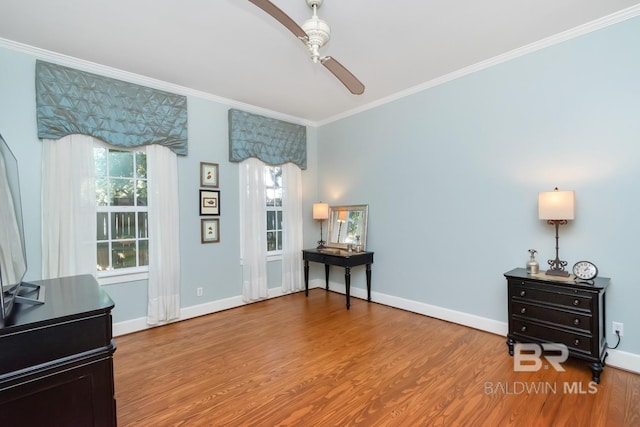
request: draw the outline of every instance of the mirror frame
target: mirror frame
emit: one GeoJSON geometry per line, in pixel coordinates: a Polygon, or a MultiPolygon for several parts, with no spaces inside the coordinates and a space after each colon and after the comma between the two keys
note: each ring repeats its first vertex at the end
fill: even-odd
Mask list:
{"type": "Polygon", "coordinates": [[[368,214],[368,205],[364,204],[365,205],[351,205],[329,206],[328,230],[327,237],[327,247],[344,249],[348,249],[348,243],[342,243],[331,241],[331,236],[333,236],[333,232],[339,211],[361,211],[363,220],[362,227],[362,232],[360,242],[362,246],[362,251],[366,251],[367,230],[368,214]]]}

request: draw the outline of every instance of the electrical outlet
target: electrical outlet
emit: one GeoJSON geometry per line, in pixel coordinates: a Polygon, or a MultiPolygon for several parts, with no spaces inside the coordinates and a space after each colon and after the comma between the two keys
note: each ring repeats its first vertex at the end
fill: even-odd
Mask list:
{"type": "Polygon", "coordinates": [[[196,291],[198,297],[203,296],[203,289],[202,287],[198,287],[196,291]]]}
{"type": "Polygon", "coordinates": [[[617,322],[612,322],[613,329],[613,333],[615,336],[617,331],[619,335],[621,338],[623,335],[623,330],[624,326],[623,323],[617,322]]]}

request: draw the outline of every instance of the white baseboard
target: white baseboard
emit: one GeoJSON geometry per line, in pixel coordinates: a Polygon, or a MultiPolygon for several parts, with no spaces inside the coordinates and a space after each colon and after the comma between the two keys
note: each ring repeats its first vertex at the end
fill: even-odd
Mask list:
{"type": "MultiPolygon", "coordinates": [[[[193,306],[187,307],[181,309],[179,318],[165,323],[153,325],[148,324],[146,316],[113,324],[113,336],[116,337],[148,329],[213,313],[253,303],[253,302],[246,303],[241,296],[227,298],[193,306]]],[[[268,294],[267,299],[278,297],[284,295],[281,287],[268,289],[268,294]]],[[[309,287],[310,289],[315,287],[324,286],[323,280],[310,280],[309,287]]]]}
{"type": "MultiPolygon", "coordinates": [[[[507,323],[433,305],[406,299],[377,292],[372,292],[372,301],[400,309],[443,320],[506,337],[508,329],[507,323]]],[[[238,296],[181,309],[180,321],[248,304],[238,296]]],[[[609,349],[605,365],[640,374],[640,355],[617,350],[609,349]]],[[[116,337],[122,335],[150,328],[158,325],[148,325],[145,318],[140,318],[113,324],[113,333],[116,337]]],[[[367,295],[366,289],[351,287],[351,297],[366,299],[367,295]]],[[[344,284],[330,282],[330,290],[343,294],[346,292],[344,284]]],[[[312,279],[309,283],[309,288],[325,288],[325,283],[323,279],[312,279]]],[[[280,288],[271,288],[268,293],[268,299],[284,295],[280,288]]]]}

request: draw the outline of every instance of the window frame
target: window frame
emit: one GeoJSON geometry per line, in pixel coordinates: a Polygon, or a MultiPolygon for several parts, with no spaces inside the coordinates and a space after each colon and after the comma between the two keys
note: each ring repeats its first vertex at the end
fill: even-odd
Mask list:
{"type": "MultiPolygon", "coordinates": [[[[148,279],[149,275],[149,266],[147,265],[116,269],[102,270],[97,269],[98,263],[96,258],[96,277],[100,285],[129,282],[148,279]]],[[[97,200],[97,180],[105,177],[95,175],[96,186],[96,217],[101,213],[133,212],[136,218],[136,222],[140,212],[146,212],[148,220],[149,211],[148,200],[147,198],[147,205],[141,205],[135,204],[130,206],[98,205],[97,200]]],[[[132,178],[135,180],[139,179],[136,175],[135,171],[136,165],[136,153],[144,153],[146,162],[146,147],[126,147],[114,146],[97,140],[94,144],[94,148],[107,149],[107,155],[110,150],[119,151],[126,151],[133,152],[134,162],[134,173],[132,178]]],[[[140,238],[138,228],[136,227],[134,238],[125,240],[134,240],[137,248],[140,241],[147,241],[147,250],[152,238],[147,233],[147,238],[140,238]]],[[[96,229],[95,241],[96,247],[101,242],[108,242],[111,248],[111,243],[122,239],[114,239],[110,232],[107,240],[98,240],[97,231],[96,229]]],[[[107,178],[120,178],[118,177],[110,177],[107,164],[107,178]]],[[[148,175],[143,180],[148,183],[148,175]]],[[[111,226],[109,219],[108,224],[109,230],[111,226]]],[[[112,248],[109,255],[111,258],[112,248]]],[[[94,153],[94,162],[96,158],[94,153]]],[[[110,260],[111,265],[114,263],[110,260]]]]}
{"type": "Polygon", "coordinates": [[[270,232],[276,232],[276,250],[269,250],[267,238],[267,246],[266,250],[267,256],[267,261],[282,260],[282,240],[284,225],[284,220],[282,208],[282,200],[283,188],[285,184],[282,179],[282,167],[279,165],[268,165],[264,164],[265,194],[265,228],[264,232],[266,236],[270,232]],[[275,202],[278,198],[277,194],[274,194],[274,203],[271,207],[268,202],[269,198],[268,195],[270,191],[279,192],[280,206],[275,202]],[[276,225],[275,229],[269,229],[269,221],[267,220],[270,212],[274,212],[276,225]],[[273,168],[279,169],[280,185],[269,178],[269,176],[274,176],[273,168]],[[278,235],[280,235],[280,245],[281,249],[277,249],[278,245],[278,235]],[[282,218],[280,222],[280,226],[278,229],[278,215],[282,218]],[[269,184],[273,182],[273,186],[269,184]]]}

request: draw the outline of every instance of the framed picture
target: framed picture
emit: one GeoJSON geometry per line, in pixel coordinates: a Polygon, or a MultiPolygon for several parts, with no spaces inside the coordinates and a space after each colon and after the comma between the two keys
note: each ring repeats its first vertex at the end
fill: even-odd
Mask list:
{"type": "Polygon", "coordinates": [[[200,190],[200,199],[199,210],[200,216],[211,215],[215,216],[220,215],[220,190],[200,190]]]}
{"type": "Polygon", "coordinates": [[[201,243],[216,243],[220,242],[219,222],[218,218],[214,219],[201,219],[201,243]]]}
{"type": "Polygon", "coordinates": [[[218,177],[219,179],[219,168],[217,163],[212,163],[200,162],[200,186],[205,187],[209,187],[218,188],[219,184],[218,177]]]}

